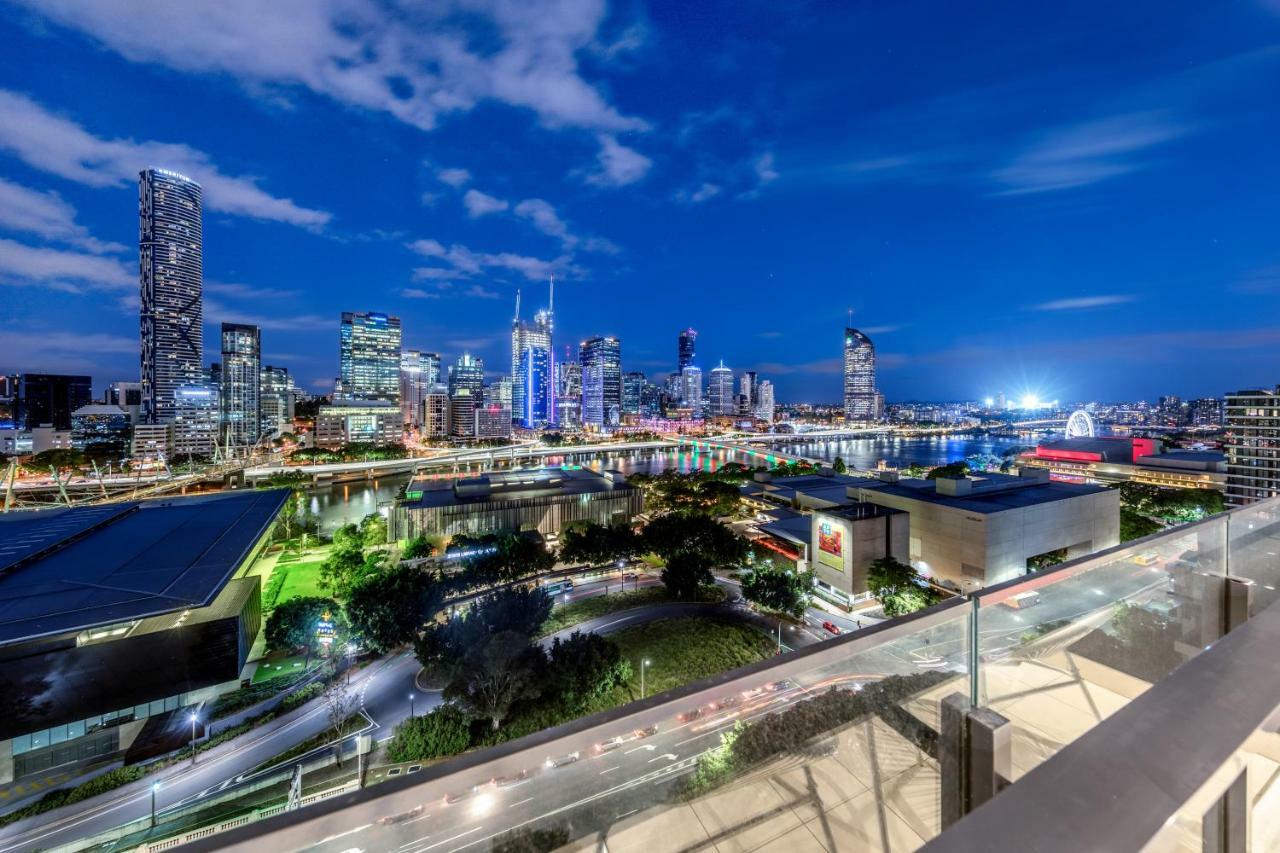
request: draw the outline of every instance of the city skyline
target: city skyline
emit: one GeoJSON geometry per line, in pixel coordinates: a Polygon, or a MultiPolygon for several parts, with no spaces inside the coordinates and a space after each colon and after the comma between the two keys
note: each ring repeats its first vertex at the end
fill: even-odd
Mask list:
{"type": "MultiPolygon", "coordinates": [[[[0,104],[12,119],[0,133],[0,282],[8,321],[0,339],[0,372],[94,373],[95,389],[135,377],[137,316],[133,178],[152,165],[184,173],[205,189],[203,335],[229,322],[260,326],[267,342],[262,360],[288,365],[308,393],[331,390],[333,317],[368,305],[404,318],[406,349],[479,355],[493,368],[510,358],[505,318],[515,290],[555,275],[563,291],[556,332],[564,341],[611,334],[627,343],[628,365],[658,380],[670,371],[671,337],[688,324],[700,330],[703,372],[719,361],[772,378],[779,401],[839,402],[841,364],[827,333],[846,318],[876,340],[880,389],[888,399],[969,399],[1034,390],[1047,398],[1104,400],[1211,395],[1276,381],[1280,328],[1267,323],[1280,297],[1265,205],[1277,188],[1265,146],[1277,121],[1265,105],[1276,80],[1280,18],[1266,5],[1149,15],[1153,7],[1087,5],[1065,13],[1026,9],[996,21],[941,9],[920,22],[904,10],[803,10],[782,21],[762,7],[676,23],[676,8],[538,7],[551,32],[535,63],[549,73],[546,98],[457,76],[434,81],[422,73],[429,49],[418,42],[387,62],[404,73],[396,84],[380,78],[367,103],[302,72],[364,39],[308,8],[306,24],[331,37],[265,65],[229,51],[299,23],[272,18],[207,41],[198,3],[177,28],[160,15],[122,31],[102,5],[52,3],[0,11],[0,33],[15,60],[0,72],[0,104]],[[915,35],[890,56],[873,47],[908,29],[915,35]],[[863,45],[865,66],[846,68],[847,45],[863,45]],[[121,86],[136,95],[127,101],[98,95],[121,86]],[[1025,49],[1004,49],[1014,31],[1025,49]],[[1087,38],[1093,51],[1063,48],[1087,38]]],[[[488,10],[475,20],[494,40],[478,65],[531,48],[518,22],[488,10]]],[[[412,37],[412,22],[380,11],[375,28],[412,37]]],[[[467,22],[438,22],[445,38],[466,45],[467,22]]],[[[374,65],[344,71],[364,81],[374,65]]]]}

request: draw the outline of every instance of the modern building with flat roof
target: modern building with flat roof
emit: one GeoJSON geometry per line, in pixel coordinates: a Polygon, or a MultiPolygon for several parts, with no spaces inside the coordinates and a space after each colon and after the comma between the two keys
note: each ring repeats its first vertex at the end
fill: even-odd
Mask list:
{"type": "Polygon", "coordinates": [[[0,718],[0,784],[57,767],[124,756],[126,761],[173,749],[189,739],[190,727],[177,713],[237,687],[261,622],[259,580],[245,573],[269,539],[274,520],[290,494],[287,489],[121,503],[92,507],[16,512],[0,515],[0,690],[6,711],[0,718]]]}
{"type": "Polygon", "coordinates": [[[1110,484],[1133,482],[1167,488],[1195,488],[1224,490],[1227,477],[1226,454],[1216,451],[1165,450],[1159,439],[1116,436],[1066,438],[1041,443],[1034,451],[1018,456],[1019,467],[1049,469],[1052,479],[1067,482],[1110,484]]]}
{"type": "Polygon", "coordinates": [[[579,520],[605,524],[627,521],[643,511],[643,492],[627,482],[621,472],[607,471],[602,474],[586,469],[567,467],[491,472],[478,476],[456,479],[431,479],[420,476],[407,486],[405,497],[391,512],[390,533],[392,540],[408,539],[420,535],[451,537],[459,534],[472,536],[501,532],[537,531],[542,534],[559,534],[565,525],[579,520]]]}

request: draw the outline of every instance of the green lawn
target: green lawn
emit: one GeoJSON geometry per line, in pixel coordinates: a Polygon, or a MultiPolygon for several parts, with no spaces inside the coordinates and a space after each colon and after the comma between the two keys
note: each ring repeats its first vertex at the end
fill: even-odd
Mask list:
{"type": "Polygon", "coordinates": [[[319,571],[324,559],[300,561],[283,565],[278,565],[275,571],[283,571],[287,572],[276,604],[298,597],[307,596],[322,596],[326,594],[319,586],[319,571]]]}
{"type": "Polygon", "coordinates": [[[305,655],[297,655],[280,658],[274,658],[269,656],[260,663],[253,676],[252,683],[257,684],[274,678],[300,674],[304,671],[304,666],[307,659],[305,655]]]}
{"type": "MultiPolygon", "coordinates": [[[[543,626],[541,636],[548,636],[582,622],[612,613],[643,606],[676,601],[662,585],[642,589],[587,598],[556,608],[543,626]]],[[[724,590],[716,585],[699,590],[698,602],[718,603],[724,599],[724,590]]]]}
{"type": "Polygon", "coordinates": [[[596,710],[617,706],[640,698],[640,661],[647,659],[651,662],[645,673],[646,691],[648,695],[675,688],[712,675],[764,659],[775,653],[776,645],[772,639],[747,626],[700,618],[658,620],[609,635],[622,649],[623,657],[631,662],[634,671],[631,682],[601,698],[596,710]]]}

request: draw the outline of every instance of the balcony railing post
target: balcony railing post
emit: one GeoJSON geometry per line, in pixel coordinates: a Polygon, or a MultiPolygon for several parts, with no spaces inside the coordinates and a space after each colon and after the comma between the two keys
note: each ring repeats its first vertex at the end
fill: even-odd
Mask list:
{"type": "Polygon", "coordinates": [[[957,692],[944,697],[940,704],[940,731],[938,756],[941,781],[941,826],[944,830],[959,821],[966,813],[968,775],[966,756],[968,749],[966,720],[972,706],[967,697],[957,692]]]}
{"type": "Polygon", "coordinates": [[[1248,579],[1237,577],[1228,577],[1224,579],[1223,592],[1223,634],[1228,633],[1243,624],[1249,617],[1251,611],[1253,588],[1253,582],[1248,579]]]}
{"type": "Polygon", "coordinates": [[[1246,853],[1248,848],[1247,770],[1241,772],[1220,798],[1204,815],[1202,827],[1202,853],[1246,853]]]}
{"type": "Polygon", "coordinates": [[[959,821],[963,816],[992,798],[1007,782],[1012,772],[1012,725],[1002,715],[988,708],[974,707],[962,693],[954,693],[941,700],[940,711],[939,766],[941,778],[941,822],[943,830],[959,821]]]}

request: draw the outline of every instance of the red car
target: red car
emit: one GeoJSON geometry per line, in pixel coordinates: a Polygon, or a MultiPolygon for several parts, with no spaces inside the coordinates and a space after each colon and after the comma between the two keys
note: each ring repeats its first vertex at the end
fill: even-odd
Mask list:
{"type": "Polygon", "coordinates": [[[823,629],[834,635],[839,635],[841,632],[840,628],[830,621],[824,621],[822,624],[823,629]]]}

